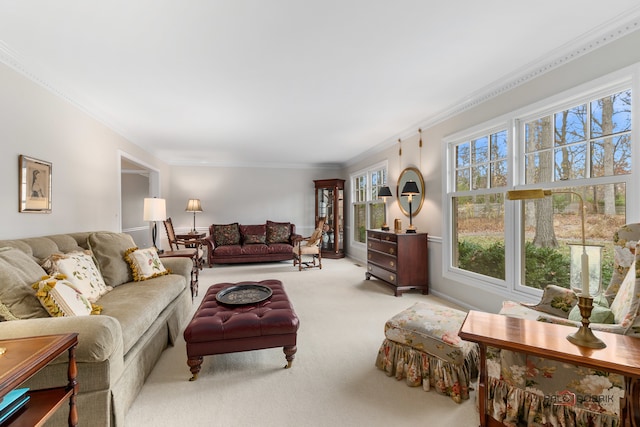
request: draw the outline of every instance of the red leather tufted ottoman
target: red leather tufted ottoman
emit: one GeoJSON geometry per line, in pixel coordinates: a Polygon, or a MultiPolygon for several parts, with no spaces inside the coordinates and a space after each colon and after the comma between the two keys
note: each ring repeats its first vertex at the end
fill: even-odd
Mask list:
{"type": "Polygon", "coordinates": [[[190,381],[195,380],[201,368],[203,356],[278,347],[283,347],[287,362],[286,369],[291,366],[297,350],[296,343],[299,321],[280,280],[266,280],[259,282],[220,283],[210,286],[201,303],[184,332],[189,366],[192,374],[190,381]],[[215,297],[218,292],[228,287],[244,284],[256,284],[266,286],[273,290],[270,298],[257,304],[236,306],[229,306],[219,303],[215,297]]]}

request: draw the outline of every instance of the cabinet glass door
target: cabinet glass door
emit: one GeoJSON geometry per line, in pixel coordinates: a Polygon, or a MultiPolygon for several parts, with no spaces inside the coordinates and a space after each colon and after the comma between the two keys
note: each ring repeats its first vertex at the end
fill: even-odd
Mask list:
{"type": "Polygon", "coordinates": [[[322,246],[322,250],[333,251],[335,248],[335,218],[334,193],[333,188],[320,188],[318,191],[318,218],[324,217],[326,220],[323,227],[322,246]]]}

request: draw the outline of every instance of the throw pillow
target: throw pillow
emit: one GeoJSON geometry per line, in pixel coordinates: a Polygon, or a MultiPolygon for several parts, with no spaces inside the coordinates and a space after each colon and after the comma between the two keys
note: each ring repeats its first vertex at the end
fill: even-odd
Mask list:
{"type": "Polygon", "coordinates": [[[636,277],[638,276],[636,261],[634,261],[631,265],[611,305],[611,309],[614,315],[616,324],[620,324],[625,327],[629,326],[634,320],[638,310],[640,287],[640,278],[636,277]]]}
{"type": "Polygon", "coordinates": [[[74,288],[71,282],[67,281],[65,275],[61,274],[53,276],[45,276],[39,281],[32,285],[37,297],[42,305],[49,313],[52,317],[73,316],[80,316],[100,313],[102,309],[98,306],[94,306],[88,299],[74,288]]]}
{"type": "Polygon", "coordinates": [[[266,234],[266,244],[277,243],[289,243],[290,237],[290,223],[288,222],[281,223],[269,221],[267,221],[266,234]]]}
{"type": "Polygon", "coordinates": [[[48,312],[42,307],[30,285],[47,274],[37,263],[34,259],[19,249],[12,248],[0,251],[0,303],[4,308],[0,311],[0,315],[6,320],[40,318],[49,317],[48,312]]]}
{"type": "MultiPolygon", "coordinates": [[[[609,307],[607,300],[604,296],[601,295],[593,299],[593,309],[590,317],[589,318],[590,323],[614,324],[614,316],[613,312],[609,307]]],[[[578,304],[570,311],[568,318],[569,320],[578,321],[582,320],[578,304]]]]}
{"type": "Polygon", "coordinates": [[[89,252],[74,252],[66,254],[54,254],[48,257],[42,264],[49,275],[62,274],[66,276],[73,287],[90,301],[95,303],[101,296],[113,289],[106,285],[102,276],[89,252]]]}
{"type": "Polygon", "coordinates": [[[138,249],[136,246],[127,250],[124,256],[132,271],[134,281],[141,281],[168,274],[170,273],[163,265],[159,257],[155,248],[138,249]]]}
{"type": "Polygon", "coordinates": [[[544,290],[542,297],[539,303],[534,305],[524,304],[523,305],[535,310],[561,317],[566,318],[572,309],[577,303],[578,300],[576,294],[571,289],[565,288],[555,285],[547,285],[544,290]]]}
{"type": "Polygon", "coordinates": [[[213,224],[213,235],[216,246],[236,245],[240,244],[240,238],[239,223],[234,223],[230,224],[213,224]]]}
{"type": "Polygon", "coordinates": [[[128,282],[133,281],[132,273],[127,263],[124,259],[124,254],[127,249],[136,246],[131,236],[125,233],[100,232],[90,234],[87,240],[92,253],[104,280],[107,286],[115,287],[128,282]]]}

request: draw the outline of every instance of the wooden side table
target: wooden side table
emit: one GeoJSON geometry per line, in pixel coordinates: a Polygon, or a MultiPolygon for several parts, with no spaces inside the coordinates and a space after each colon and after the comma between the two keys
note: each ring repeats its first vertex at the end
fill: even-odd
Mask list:
{"type": "Polygon", "coordinates": [[[43,424],[62,405],[65,400],[69,399],[69,408],[68,425],[75,427],[78,423],[76,399],[78,388],[75,349],[78,342],[77,333],[54,335],[4,340],[0,340],[0,346],[6,349],[5,353],[0,356],[0,398],[20,385],[51,362],[65,351],[69,352],[68,373],[68,383],[66,387],[60,387],[41,390],[32,390],[28,392],[30,399],[27,405],[6,421],[2,426],[34,426],[43,424]]]}
{"type": "Polygon", "coordinates": [[[164,252],[158,254],[159,258],[178,257],[186,258],[190,258],[193,264],[191,272],[191,278],[190,287],[192,299],[198,294],[199,271],[200,269],[198,259],[198,250],[195,248],[189,248],[187,249],[183,249],[167,251],[162,251],[164,252]]]}
{"type": "Polygon", "coordinates": [[[478,383],[478,400],[480,416],[480,426],[501,426],[502,424],[486,413],[488,386],[486,359],[487,346],[528,354],[623,375],[625,379],[625,395],[621,402],[621,427],[640,426],[640,366],[637,361],[640,350],[640,339],[611,333],[597,332],[597,336],[604,341],[607,347],[603,349],[594,349],[576,346],[567,340],[566,336],[576,331],[575,327],[566,326],[475,311],[470,311],[461,328],[459,335],[461,339],[478,343],[480,352],[480,375],[478,383]]]}

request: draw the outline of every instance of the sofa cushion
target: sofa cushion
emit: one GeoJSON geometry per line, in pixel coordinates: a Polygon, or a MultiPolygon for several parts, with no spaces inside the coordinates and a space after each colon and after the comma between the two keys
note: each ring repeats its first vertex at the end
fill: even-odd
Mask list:
{"type": "Polygon", "coordinates": [[[0,303],[6,307],[12,316],[2,316],[7,320],[16,318],[21,319],[25,319],[49,317],[48,312],[44,309],[35,295],[35,291],[31,288],[31,284],[41,279],[46,273],[31,257],[20,250],[13,248],[2,248],[0,251],[0,303]]]}
{"type": "Polygon", "coordinates": [[[176,275],[165,275],[147,281],[126,283],[119,286],[101,298],[100,303],[103,309],[102,315],[114,317],[118,320],[122,327],[123,349],[125,355],[139,340],[142,335],[155,323],[162,313],[180,294],[186,287],[186,280],[176,280],[176,275]]]}
{"type": "Polygon", "coordinates": [[[134,281],[141,281],[168,274],[169,272],[162,263],[155,248],[140,249],[135,247],[128,249],[125,253],[125,259],[129,265],[132,271],[134,281]]]}
{"type": "Polygon", "coordinates": [[[242,248],[241,253],[244,255],[258,255],[271,253],[269,252],[269,248],[270,247],[265,244],[246,244],[248,245],[243,245],[242,248]]]}
{"type": "Polygon", "coordinates": [[[227,245],[225,246],[219,246],[214,249],[214,254],[217,256],[233,256],[240,255],[244,252],[242,252],[243,247],[239,245],[227,245]]]}
{"type": "Polygon", "coordinates": [[[287,243],[290,241],[291,227],[289,222],[274,222],[268,220],[266,226],[266,240],[267,244],[278,243],[287,243]]]}
{"type": "Polygon", "coordinates": [[[216,246],[236,245],[240,244],[240,234],[239,227],[238,223],[233,223],[231,224],[213,224],[213,236],[216,246]]]}
{"type": "Polygon", "coordinates": [[[287,243],[274,243],[268,245],[268,253],[271,254],[291,254],[292,256],[292,251],[293,247],[291,244],[287,243]]]}
{"type": "Polygon", "coordinates": [[[611,305],[612,310],[615,318],[615,323],[625,326],[630,326],[637,314],[639,304],[640,280],[637,276],[637,261],[633,261],[611,305]]]}
{"type": "Polygon", "coordinates": [[[266,244],[266,224],[260,224],[258,225],[240,225],[240,230],[243,244],[266,244]]]}
{"type": "MultiPolygon", "coordinates": [[[[40,281],[33,284],[32,287],[36,291],[36,295],[40,302],[52,317],[71,316],[82,316],[92,314],[93,308],[90,301],[80,292],[76,290],[71,282],[67,280],[63,274],[59,274],[55,276],[43,277],[40,281]]],[[[96,308],[96,315],[100,311],[96,308]]]]}
{"type": "Polygon", "coordinates": [[[112,289],[106,285],[102,276],[92,257],[88,253],[82,252],[73,252],[66,254],[54,254],[45,259],[42,265],[49,275],[63,274],[76,290],[80,292],[91,302],[96,302],[103,295],[112,289]]]}
{"type": "Polygon", "coordinates": [[[88,244],[99,268],[105,282],[109,286],[115,287],[133,280],[132,272],[124,259],[124,253],[128,249],[136,246],[131,236],[125,233],[102,232],[98,232],[90,235],[88,239],[88,244]]]}

